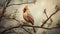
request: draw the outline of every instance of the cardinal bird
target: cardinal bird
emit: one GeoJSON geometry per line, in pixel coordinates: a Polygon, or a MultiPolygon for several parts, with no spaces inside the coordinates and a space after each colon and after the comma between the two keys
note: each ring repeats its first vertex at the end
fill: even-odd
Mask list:
{"type": "MultiPolygon", "coordinates": [[[[33,25],[34,25],[34,20],[31,14],[30,13],[29,8],[28,10],[28,6],[25,6],[23,10],[23,16],[24,20],[32,24],[33,25]]],[[[36,33],[36,30],[33,26],[33,29],[34,33],[36,33]]]]}

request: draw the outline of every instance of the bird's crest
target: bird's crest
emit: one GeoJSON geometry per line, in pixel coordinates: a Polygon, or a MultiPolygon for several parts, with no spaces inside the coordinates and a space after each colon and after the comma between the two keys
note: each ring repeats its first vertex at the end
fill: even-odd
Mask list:
{"type": "Polygon", "coordinates": [[[25,11],[28,10],[28,6],[26,4],[23,10],[23,12],[27,12],[25,11]]]}

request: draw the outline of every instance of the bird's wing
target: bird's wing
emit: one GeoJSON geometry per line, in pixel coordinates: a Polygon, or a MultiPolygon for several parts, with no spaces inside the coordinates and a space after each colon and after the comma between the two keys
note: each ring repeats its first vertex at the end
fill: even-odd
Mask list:
{"type": "Polygon", "coordinates": [[[31,14],[30,13],[27,17],[29,21],[33,24],[34,24],[34,20],[31,14]]]}

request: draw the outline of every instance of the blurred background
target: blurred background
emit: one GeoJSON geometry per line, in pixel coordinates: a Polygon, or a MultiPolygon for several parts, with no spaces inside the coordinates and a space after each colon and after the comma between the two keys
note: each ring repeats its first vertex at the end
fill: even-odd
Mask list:
{"type": "MultiPolygon", "coordinates": [[[[43,21],[45,21],[47,18],[46,15],[44,14],[44,10],[46,8],[46,13],[47,13],[48,17],[57,10],[55,10],[55,6],[58,5],[60,7],[60,0],[36,0],[36,3],[35,4],[34,3],[31,3],[31,4],[13,5],[13,6],[7,7],[6,12],[5,13],[7,15],[13,13],[14,11],[16,11],[17,8],[16,18],[17,20],[23,20],[23,21],[26,21],[23,19],[23,13],[22,13],[23,12],[23,9],[25,5],[28,5],[28,7],[33,17],[34,17],[34,25],[39,26],[42,24],[43,21]]],[[[14,20],[10,19],[9,20],[5,18],[3,18],[2,22],[0,23],[0,26],[2,26],[0,27],[0,32],[2,32],[4,30],[4,28],[7,28],[12,26],[17,26],[18,25],[18,22],[14,20]],[[3,27],[2,29],[1,27],[3,27]]],[[[33,34],[60,34],[60,29],[52,29],[52,30],[47,30],[47,29],[37,28],[37,33],[33,33],[33,34]]],[[[51,17],[52,20],[54,21],[51,23],[51,25],[49,26],[50,29],[51,27],[56,27],[58,22],[60,23],[60,11],[58,12],[56,14],[51,17]]],[[[30,34],[23,30],[22,28],[16,28],[16,29],[13,29],[13,31],[15,31],[15,33],[9,32],[9,34],[16,34],[17,31],[17,34],[19,34],[22,33],[23,34],[24,33],[24,34],[30,34]],[[23,33],[22,32],[23,32],[23,33]]],[[[10,4],[21,4],[21,3],[24,3],[27,2],[27,0],[12,0],[10,4]]],[[[6,0],[0,0],[0,7],[3,7],[5,3],[6,0]]],[[[44,26],[44,27],[48,27],[49,22],[50,23],[50,20],[44,26]]],[[[32,2],[33,0],[28,0],[28,2],[32,2]]],[[[1,11],[0,11],[1,14],[1,11]]]]}

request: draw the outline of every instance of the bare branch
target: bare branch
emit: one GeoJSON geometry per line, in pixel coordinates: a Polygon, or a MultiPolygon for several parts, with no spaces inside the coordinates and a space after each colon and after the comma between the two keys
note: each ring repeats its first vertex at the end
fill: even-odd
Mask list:
{"type": "MultiPolygon", "coordinates": [[[[44,9],[44,12],[47,18],[48,18],[48,16],[46,12],[46,9],[44,9]]],[[[50,17],[50,21],[53,22],[53,21],[50,17]]]]}
{"type": "MultiPolygon", "coordinates": [[[[31,27],[40,28],[49,30],[54,29],[59,29],[60,27],[56,27],[48,28],[39,26],[27,25],[25,24],[21,25],[20,23],[20,25],[13,27],[6,29],[2,32],[0,33],[3,33],[12,29],[22,27],[31,27]]],[[[43,24],[43,25],[55,14],[60,10],[55,10],[57,11],[52,14],[51,15],[43,24]]],[[[18,20],[14,18],[10,18],[16,20],[19,24],[19,20],[18,20]]]]}
{"type": "Polygon", "coordinates": [[[2,14],[0,18],[0,23],[2,18],[3,17],[6,10],[7,5],[11,2],[11,0],[7,0],[4,7],[3,6],[2,14]]]}
{"type": "MultiPolygon", "coordinates": [[[[52,22],[48,23],[48,28],[52,23],[53,21],[50,17],[50,21],[52,22]]],[[[46,12],[46,7],[44,10],[44,13],[48,19],[48,16],[46,12]]]]}
{"type": "MultiPolygon", "coordinates": [[[[26,24],[24,24],[22,25],[20,24],[20,25],[6,29],[3,32],[1,32],[1,34],[4,34],[5,32],[14,29],[14,28],[19,28],[19,27],[35,27],[35,28],[42,28],[42,29],[52,30],[52,29],[60,29],[60,27],[45,28],[45,27],[41,27],[41,26],[26,25],[26,24]]],[[[18,22],[18,20],[15,19],[14,20],[16,20],[18,22]]],[[[32,33],[28,31],[29,33],[32,33]]],[[[25,30],[25,29],[24,29],[25,30]]],[[[27,30],[26,30],[27,31],[27,30]]]]}
{"type": "Polygon", "coordinates": [[[41,28],[49,30],[56,29],[60,29],[60,27],[56,27],[48,28],[38,26],[28,25],[20,25],[10,28],[6,29],[2,32],[0,33],[3,34],[7,31],[12,30],[12,29],[22,27],[20,26],[26,27],[30,27],[41,28]]]}
{"type": "MultiPolygon", "coordinates": [[[[19,4],[11,4],[6,7],[9,7],[14,5],[18,5],[29,4],[34,3],[35,5],[36,1],[36,0],[31,1],[33,2],[28,2],[29,1],[27,0],[28,1],[23,3],[19,4]]],[[[24,0],[22,0],[22,1],[23,1],[24,0]]]]}
{"type": "Polygon", "coordinates": [[[11,4],[6,7],[9,7],[14,5],[18,5],[29,4],[34,3],[32,2],[24,2],[26,3],[16,4],[11,4]]]}
{"type": "MultiPolygon", "coordinates": [[[[31,27],[40,28],[49,30],[54,29],[60,29],[60,27],[55,27],[49,28],[38,26],[28,25],[24,24],[22,25],[21,23],[20,25],[13,27],[6,29],[0,33],[1,34],[3,34],[7,31],[12,30],[12,29],[21,27],[22,28],[27,32],[33,34],[22,27],[31,27]]],[[[13,18],[11,18],[17,21],[18,23],[19,21],[13,18]]]]}
{"type": "Polygon", "coordinates": [[[43,24],[40,26],[42,27],[46,24],[49,19],[58,12],[59,12],[60,8],[57,6],[55,7],[56,11],[54,13],[49,16],[49,18],[47,18],[43,24]]]}
{"type": "MultiPolygon", "coordinates": [[[[7,31],[11,30],[15,28],[24,27],[32,27],[45,29],[49,30],[53,29],[57,29],[60,28],[60,27],[56,27],[48,28],[43,27],[44,25],[45,24],[46,24],[49,19],[60,10],[56,10],[53,14],[51,14],[41,26],[36,26],[23,24],[22,26],[21,24],[17,26],[6,29],[2,32],[0,34],[3,34],[7,31]]],[[[7,5],[12,1],[10,0],[9,0],[3,8],[3,12],[1,17],[0,18],[0,22],[1,20],[4,15],[6,7],[9,7],[15,5],[19,5],[26,4],[28,3],[17,4],[13,4],[7,5]]],[[[15,20],[19,23],[18,20],[14,19],[15,20]]],[[[31,1],[30,3],[32,3],[31,1]]],[[[12,17],[12,19],[13,19],[13,18],[12,17]]]]}
{"type": "Polygon", "coordinates": [[[22,30],[23,29],[30,34],[32,34],[32,33],[28,31],[24,28],[22,26],[22,30]]]}
{"type": "MultiPolygon", "coordinates": [[[[50,29],[48,28],[47,28],[39,26],[30,25],[24,24],[20,24],[21,27],[25,27],[23,26],[30,27],[40,28],[45,29],[50,29]]],[[[12,19],[16,20],[19,24],[19,20],[18,20],[14,18],[12,19]]]]}

